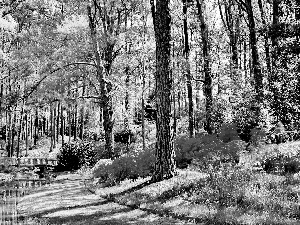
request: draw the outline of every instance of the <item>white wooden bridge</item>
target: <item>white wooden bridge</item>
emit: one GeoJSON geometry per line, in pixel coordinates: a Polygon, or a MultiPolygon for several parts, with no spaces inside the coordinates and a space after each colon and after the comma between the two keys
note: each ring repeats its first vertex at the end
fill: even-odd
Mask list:
{"type": "Polygon", "coordinates": [[[0,167],[1,165],[5,166],[9,166],[28,167],[53,167],[57,166],[57,160],[55,159],[42,158],[24,157],[19,158],[13,157],[0,157],[0,167]]]}

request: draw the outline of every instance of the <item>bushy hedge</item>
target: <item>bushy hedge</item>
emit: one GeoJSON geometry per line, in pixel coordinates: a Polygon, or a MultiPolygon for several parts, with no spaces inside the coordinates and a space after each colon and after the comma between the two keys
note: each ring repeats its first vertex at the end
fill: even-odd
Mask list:
{"type": "Polygon", "coordinates": [[[64,143],[57,158],[58,160],[57,170],[60,171],[67,171],[76,170],[80,168],[84,165],[88,166],[90,167],[95,165],[98,159],[97,155],[97,151],[96,151],[93,143],[92,142],[84,141],[76,141],[78,142],[64,143]]]}
{"type": "Polygon", "coordinates": [[[258,158],[258,160],[263,168],[267,173],[283,174],[292,173],[298,173],[300,170],[300,147],[299,143],[295,142],[296,143],[286,143],[278,145],[277,144],[273,144],[265,145],[260,151],[258,158]]]}
{"type": "Polygon", "coordinates": [[[145,149],[144,151],[136,146],[136,148],[129,152],[113,160],[109,159],[100,159],[96,164],[93,169],[93,173],[95,178],[99,178],[100,182],[104,182],[108,185],[113,185],[123,180],[128,179],[135,179],[139,177],[145,177],[149,175],[153,172],[153,168],[155,160],[154,146],[151,146],[145,149]]]}
{"type": "Polygon", "coordinates": [[[179,167],[183,163],[191,161],[195,164],[195,163],[201,168],[207,168],[210,164],[216,168],[216,166],[222,163],[230,163],[234,164],[238,163],[239,159],[239,152],[245,150],[246,146],[246,142],[239,140],[235,140],[225,143],[215,135],[202,135],[201,137],[193,138],[189,138],[185,136],[178,137],[175,142],[176,160],[179,167]]]}
{"type": "Polygon", "coordinates": [[[119,131],[114,134],[114,138],[115,142],[119,142],[125,144],[130,144],[135,142],[136,140],[136,135],[132,132],[134,131],[127,129],[126,129],[119,131]]]}

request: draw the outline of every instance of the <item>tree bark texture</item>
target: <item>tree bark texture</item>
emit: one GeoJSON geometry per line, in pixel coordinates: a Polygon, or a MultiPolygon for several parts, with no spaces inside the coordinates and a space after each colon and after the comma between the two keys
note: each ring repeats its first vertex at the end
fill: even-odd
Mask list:
{"type": "Polygon", "coordinates": [[[184,50],[183,55],[184,53],[186,67],[185,68],[187,86],[188,98],[188,105],[189,125],[189,134],[190,138],[194,138],[194,111],[193,96],[192,79],[191,75],[189,58],[190,52],[189,40],[188,33],[187,14],[188,7],[187,6],[187,0],[183,0],[183,12],[184,18],[183,16],[184,45],[184,50]]]}
{"type": "MultiPolygon", "coordinates": [[[[111,93],[112,89],[112,84],[106,80],[104,76],[108,76],[112,65],[113,57],[113,53],[112,55],[114,44],[112,44],[108,41],[105,42],[106,46],[103,51],[103,58],[106,64],[102,67],[100,54],[98,50],[99,48],[97,39],[96,22],[93,17],[92,14],[91,6],[88,4],[87,9],[89,20],[89,24],[94,53],[96,59],[97,71],[97,76],[100,83],[101,106],[103,110],[103,123],[105,134],[105,148],[110,158],[114,158],[114,149],[113,128],[114,124],[113,113],[114,115],[112,104],[112,97],[111,93]]],[[[106,38],[108,37],[103,37],[106,38]]]]}
{"type": "Polygon", "coordinates": [[[53,148],[53,114],[52,103],[50,103],[50,133],[51,131],[50,136],[50,152],[52,152],[53,148]]]}
{"type": "Polygon", "coordinates": [[[204,76],[204,92],[206,99],[206,131],[210,134],[212,134],[213,130],[212,117],[212,106],[213,102],[212,91],[212,80],[210,64],[209,46],[208,31],[207,25],[204,16],[204,9],[203,11],[204,1],[202,0],[197,0],[196,3],[199,18],[200,22],[201,33],[202,45],[202,49],[204,65],[203,64],[204,76]]]}
{"type": "MultiPolygon", "coordinates": [[[[270,50],[269,41],[269,37],[268,33],[265,33],[264,36],[265,48],[266,60],[267,70],[270,76],[271,72],[271,63],[270,50]]],[[[263,5],[262,0],[258,0],[258,3],[261,15],[262,23],[265,28],[267,26],[266,19],[266,18],[263,5]]]]}
{"type": "Polygon", "coordinates": [[[170,122],[171,112],[171,98],[172,80],[170,74],[170,60],[171,54],[170,50],[171,32],[171,18],[169,6],[169,0],[156,0],[156,7],[153,0],[150,0],[155,33],[156,45],[156,71],[155,75],[156,81],[156,98],[157,116],[156,125],[157,129],[156,138],[156,154],[155,171],[152,178],[153,181],[158,181],[173,177],[176,173],[176,168],[174,159],[175,155],[173,138],[171,132],[171,126],[170,122]]]}
{"type": "MultiPolygon", "coordinates": [[[[263,75],[261,69],[261,65],[259,59],[257,44],[256,27],[254,17],[252,2],[252,0],[246,0],[246,7],[248,17],[249,35],[252,59],[253,73],[255,84],[254,84],[256,92],[257,103],[262,105],[263,101],[263,75]]],[[[259,117],[260,114],[259,105],[257,108],[258,112],[257,111],[259,117]]]]}
{"type": "Polygon", "coordinates": [[[38,107],[36,106],[35,114],[34,125],[34,145],[37,145],[38,135],[38,107]]]}

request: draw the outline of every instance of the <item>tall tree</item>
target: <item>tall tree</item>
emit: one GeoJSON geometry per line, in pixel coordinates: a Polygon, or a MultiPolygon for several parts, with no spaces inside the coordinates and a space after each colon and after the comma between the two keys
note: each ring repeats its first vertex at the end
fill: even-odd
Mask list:
{"type": "Polygon", "coordinates": [[[170,120],[171,112],[171,91],[172,81],[170,72],[171,44],[170,45],[171,37],[171,18],[169,4],[170,0],[157,0],[155,6],[154,0],[150,0],[152,14],[156,41],[156,70],[155,74],[156,84],[156,101],[157,113],[156,126],[157,130],[156,135],[156,154],[155,171],[152,178],[153,181],[160,181],[174,176],[176,172],[176,168],[174,159],[175,155],[173,138],[172,136],[170,120]]]}
{"type": "Polygon", "coordinates": [[[202,46],[202,50],[204,65],[203,63],[204,79],[204,92],[206,99],[206,130],[210,135],[213,131],[212,116],[212,106],[213,102],[212,89],[212,81],[211,70],[210,59],[209,44],[208,29],[207,24],[205,20],[204,13],[204,1],[202,0],[196,0],[196,5],[199,18],[200,22],[201,34],[202,46]]]}
{"type": "Polygon", "coordinates": [[[105,148],[112,159],[114,156],[114,142],[113,135],[114,119],[113,102],[112,91],[113,85],[108,79],[111,74],[112,65],[114,60],[117,55],[117,51],[113,50],[116,44],[116,37],[119,35],[121,22],[121,11],[116,1],[107,2],[107,1],[100,2],[94,1],[87,6],[87,10],[89,21],[90,34],[92,40],[93,50],[96,61],[96,68],[97,78],[100,84],[100,90],[101,106],[103,110],[103,123],[105,134],[105,148]],[[101,33],[102,33],[101,37],[102,41],[100,46],[98,42],[98,36],[101,35],[97,31],[98,26],[102,28],[101,33]],[[99,18],[96,17],[98,14],[99,18]],[[98,51],[101,49],[101,52],[98,51]]]}
{"type": "Polygon", "coordinates": [[[184,42],[184,49],[183,53],[185,58],[185,70],[187,86],[188,98],[188,104],[189,124],[189,134],[190,138],[194,137],[194,112],[193,95],[192,78],[191,74],[189,58],[190,54],[189,38],[188,31],[188,23],[187,18],[188,18],[187,14],[188,8],[188,2],[187,0],[183,0],[183,22],[184,42]]]}
{"type": "Polygon", "coordinates": [[[251,55],[252,69],[254,80],[254,89],[255,87],[257,105],[255,107],[256,119],[256,123],[260,123],[261,115],[261,110],[264,98],[263,81],[263,74],[261,69],[261,65],[259,57],[258,48],[258,44],[255,17],[253,8],[253,4],[252,0],[236,0],[240,5],[247,15],[247,22],[249,29],[249,39],[251,51],[251,55]]]}

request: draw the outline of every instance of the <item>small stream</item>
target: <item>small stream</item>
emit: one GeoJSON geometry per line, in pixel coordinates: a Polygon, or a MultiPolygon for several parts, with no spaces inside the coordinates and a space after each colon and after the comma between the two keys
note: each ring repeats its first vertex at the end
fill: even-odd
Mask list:
{"type": "Polygon", "coordinates": [[[0,225],[23,225],[27,224],[26,218],[18,213],[17,205],[21,201],[23,196],[30,193],[40,187],[45,185],[49,185],[51,181],[49,177],[44,178],[40,178],[34,173],[30,174],[26,174],[18,172],[11,181],[3,183],[0,182],[0,225]]]}

